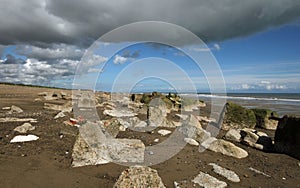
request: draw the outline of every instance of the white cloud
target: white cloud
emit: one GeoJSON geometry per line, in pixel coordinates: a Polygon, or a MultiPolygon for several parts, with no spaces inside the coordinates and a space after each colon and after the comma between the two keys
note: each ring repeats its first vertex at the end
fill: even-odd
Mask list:
{"type": "Polygon", "coordinates": [[[262,81],[259,83],[264,84],[271,84],[271,82],[269,81],[262,81]]]}
{"type": "Polygon", "coordinates": [[[188,50],[199,52],[206,52],[211,51],[211,49],[207,47],[193,47],[195,48],[191,48],[188,50]]]}
{"type": "Polygon", "coordinates": [[[242,84],[241,88],[244,89],[245,89],[247,90],[251,88],[249,84],[242,84]]]}
{"type": "Polygon", "coordinates": [[[218,51],[221,49],[220,45],[218,44],[214,44],[214,49],[218,51]]]}
{"type": "Polygon", "coordinates": [[[118,55],[117,54],[114,58],[113,63],[116,64],[124,64],[128,59],[122,56],[118,55]]]}

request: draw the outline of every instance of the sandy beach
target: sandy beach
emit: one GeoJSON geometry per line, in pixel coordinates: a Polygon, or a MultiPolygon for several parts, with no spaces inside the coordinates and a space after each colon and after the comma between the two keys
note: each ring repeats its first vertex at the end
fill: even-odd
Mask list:
{"type": "MultiPolygon", "coordinates": [[[[79,167],[72,167],[72,151],[78,132],[78,128],[74,126],[70,126],[62,123],[72,117],[72,113],[66,113],[65,117],[53,120],[58,111],[44,109],[44,101],[35,100],[40,92],[51,91],[56,89],[39,88],[22,86],[0,85],[0,96],[1,100],[0,107],[0,118],[10,117],[25,118],[32,118],[36,119],[36,123],[32,123],[36,128],[29,133],[39,136],[38,140],[29,142],[19,143],[10,143],[11,138],[19,134],[14,131],[15,127],[20,126],[24,122],[0,122],[0,181],[1,187],[57,187],[113,187],[119,176],[128,167],[112,163],[79,167]],[[14,114],[8,114],[3,108],[11,105],[15,105],[23,109],[24,113],[14,114]]],[[[300,178],[298,173],[300,166],[299,160],[284,154],[264,152],[238,143],[234,144],[247,151],[249,155],[246,158],[238,159],[208,150],[200,153],[198,147],[190,145],[186,145],[180,152],[168,160],[150,167],[157,171],[163,182],[166,187],[174,187],[174,182],[181,182],[182,187],[198,187],[190,181],[201,171],[210,174],[221,180],[226,182],[229,187],[299,187],[300,178]],[[223,177],[212,171],[212,166],[208,165],[210,163],[215,163],[233,171],[241,178],[239,183],[230,182],[223,177]],[[265,175],[260,174],[250,170],[249,168],[257,169],[259,171],[265,173],[265,175]]],[[[157,134],[158,128],[149,133],[136,132],[129,129],[118,133],[117,138],[131,138],[140,139],[146,146],[153,144],[155,139],[159,139],[161,143],[168,137],[157,134]]],[[[274,137],[275,131],[267,130],[262,130],[272,138],[274,137]]],[[[53,101],[57,104],[62,104],[67,101],[63,99],[53,101]]],[[[225,133],[222,129],[217,137],[222,138],[225,133]]],[[[63,91],[70,94],[68,89],[63,91]]],[[[104,120],[110,117],[103,116],[104,120]]],[[[99,107],[99,112],[103,111],[99,107]]],[[[172,128],[166,128],[172,131],[172,128]]]]}

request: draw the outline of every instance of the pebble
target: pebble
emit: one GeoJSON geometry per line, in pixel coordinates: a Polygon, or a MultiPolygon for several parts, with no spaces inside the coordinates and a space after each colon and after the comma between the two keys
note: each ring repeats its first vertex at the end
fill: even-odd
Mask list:
{"type": "Polygon", "coordinates": [[[160,141],[159,140],[158,138],[153,141],[156,142],[156,143],[160,141]]]}
{"type": "Polygon", "coordinates": [[[158,133],[159,134],[163,136],[165,136],[172,133],[171,131],[162,129],[163,130],[159,130],[158,133]]]}

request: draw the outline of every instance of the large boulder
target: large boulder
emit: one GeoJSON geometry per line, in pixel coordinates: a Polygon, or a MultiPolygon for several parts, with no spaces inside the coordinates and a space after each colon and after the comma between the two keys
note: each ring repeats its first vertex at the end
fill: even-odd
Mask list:
{"type": "Polygon", "coordinates": [[[273,149],[272,139],[265,133],[263,132],[257,131],[253,129],[247,128],[243,128],[245,129],[240,130],[241,140],[240,142],[245,145],[247,145],[260,150],[268,151],[272,151],[273,149]]]}
{"type": "Polygon", "coordinates": [[[72,159],[73,159],[72,164],[73,167],[85,166],[90,165],[105,164],[110,162],[125,163],[140,163],[144,162],[144,156],[145,146],[142,141],[135,139],[103,139],[97,144],[90,145],[85,141],[81,135],[79,135],[75,143],[73,148],[72,159]]]}
{"type": "Polygon", "coordinates": [[[114,188],[139,188],[146,187],[165,188],[164,184],[163,183],[156,170],[149,168],[151,167],[134,166],[124,170],[118,179],[114,186],[114,188]]]}
{"type": "Polygon", "coordinates": [[[265,133],[263,132],[258,131],[254,129],[246,128],[242,128],[244,129],[231,129],[225,134],[225,138],[228,140],[242,143],[242,144],[261,150],[268,151],[272,151],[273,149],[272,139],[265,133]]]}
{"type": "Polygon", "coordinates": [[[176,127],[175,124],[167,119],[168,108],[164,104],[162,100],[158,99],[154,99],[149,105],[147,116],[148,120],[149,126],[154,127],[176,127]]]}
{"type": "Polygon", "coordinates": [[[72,158],[72,166],[75,167],[85,166],[90,165],[105,164],[110,162],[111,160],[110,158],[107,150],[103,150],[102,153],[102,155],[98,155],[97,152],[92,149],[80,135],[78,135],[77,139],[73,147],[72,158]]]}
{"type": "Polygon", "coordinates": [[[254,128],[256,124],[256,117],[253,111],[249,109],[243,107],[237,104],[230,102],[228,102],[225,107],[225,113],[222,128],[224,130],[228,130],[231,128],[239,128],[241,129],[246,127],[247,128],[254,128]]]}
{"type": "Polygon", "coordinates": [[[222,139],[217,139],[213,137],[211,137],[202,143],[201,142],[201,146],[212,151],[216,152],[221,153],[224,155],[230,156],[236,158],[244,158],[248,156],[248,152],[230,142],[226,141],[222,139]]]}
{"type": "Polygon", "coordinates": [[[241,140],[241,138],[240,129],[229,129],[225,135],[225,137],[226,139],[231,141],[240,142],[241,140]]]}
{"type": "Polygon", "coordinates": [[[270,130],[276,130],[277,125],[277,121],[276,120],[268,119],[274,115],[277,116],[276,113],[270,110],[266,109],[252,109],[255,114],[256,118],[256,127],[258,127],[270,130]]]}
{"type": "Polygon", "coordinates": [[[277,152],[280,152],[285,153],[294,157],[300,160],[300,119],[299,117],[289,116],[285,116],[282,118],[271,118],[279,121],[278,124],[275,134],[274,143],[275,141],[274,147],[277,152]]]}
{"type": "Polygon", "coordinates": [[[181,127],[179,127],[179,131],[183,133],[184,134],[186,138],[191,138],[201,143],[211,137],[211,133],[203,129],[200,123],[197,118],[193,115],[189,115],[185,121],[183,121],[183,126],[181,127]]]}

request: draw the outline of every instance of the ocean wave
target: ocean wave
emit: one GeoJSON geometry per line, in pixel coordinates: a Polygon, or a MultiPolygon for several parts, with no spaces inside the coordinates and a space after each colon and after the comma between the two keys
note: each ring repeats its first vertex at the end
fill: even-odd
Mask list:
{"type": "Polygon", "coordinates": [[[300,99],[293,99],[283,98],[269,97],[265,97],[241,96],[237,96],[221,95],[203,94],[183,94],[184,96],[197,97],[197,96],[201,98],[201,97],[206,98],[219,98],[235,100],[243,100],[260,101],[270,101],[293,102],[299,102],[300,104],[300,99]]]}

